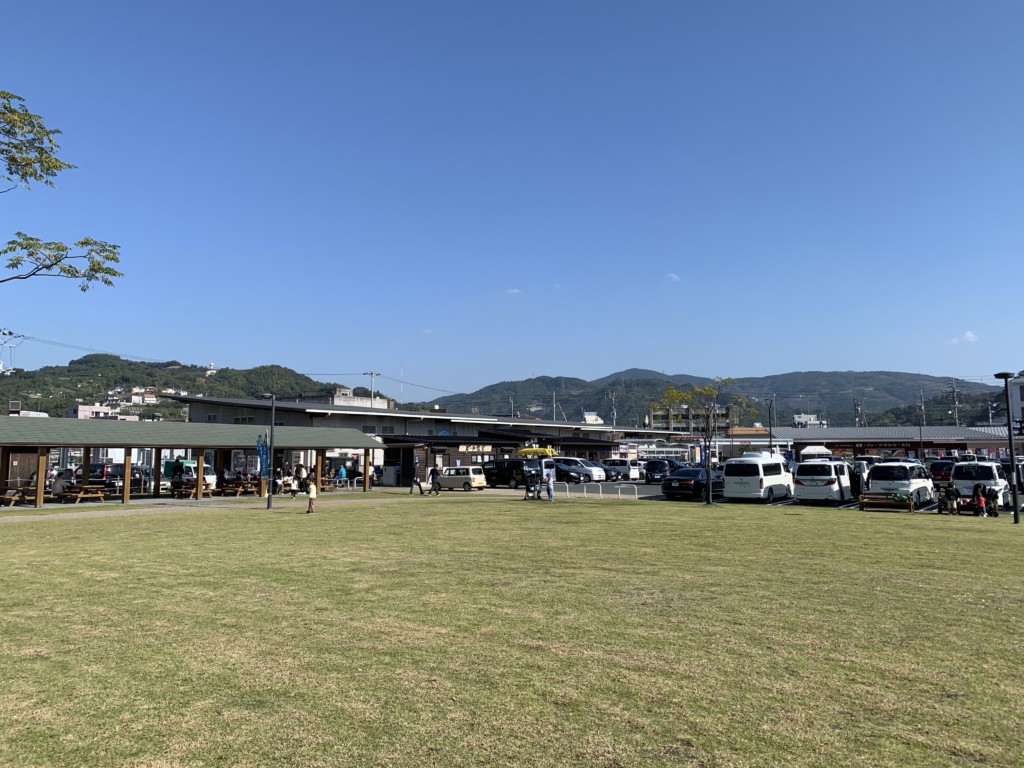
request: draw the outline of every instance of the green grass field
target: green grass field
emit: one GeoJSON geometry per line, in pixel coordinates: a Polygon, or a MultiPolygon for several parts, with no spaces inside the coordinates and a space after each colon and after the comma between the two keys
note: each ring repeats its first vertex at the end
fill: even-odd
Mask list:
{"type": "Polygon", "coordinates": [[[797,507],[565,500],[552,505],[488,491],[430,498],[376,490],[370,494],[322,494],[316,515],[304,515],[305,500],[278,499],[270,512],[262,500],[183,506],[165,514],[0,523],[0,766],[130,766],[136,768],[380,766],[1024,766],[1024,682],[1019,655],[1024,616],[1020,529],[1009,520],[797,507]]]}

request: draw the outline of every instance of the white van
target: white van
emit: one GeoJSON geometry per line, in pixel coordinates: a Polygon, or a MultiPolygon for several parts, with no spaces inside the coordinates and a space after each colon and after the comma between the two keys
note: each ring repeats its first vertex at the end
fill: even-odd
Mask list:
{"type": "Polygon", "coordinates": [[[950,478],[963,498],[970,499],[973,493],[974,486],[979,483],[983,484],[986,489],[996,489],[1000,505],[1004,507],[1012,507],[1011,494],[1010,488],[1002,465],[996,462],[978,461],[965,462],[961,461],[953,465],[950,478]]]}
{"type": "Polygon", "coordinates": [[[598,482],[606,480],[606,475],[603,469],[595,465],[587,460],[573,457],[562,457],[556,456],[552,458],[554,462],[566,465],[574,468],[581,474],[586,482],[596,481],[598,482]]]}
{"type": "Polygon", "coordinates": [[[635,459],[614,458],[610,458],[603,461],[602,463],[619,471],[623,479],[634,480],[639,480],[641,476],[639,460],[635,459]]]}
{"type": "Polygon", "coordinates": [[[914,499],[915,506],[934,500],[933,484],[931,476],[927,469],[920,463],[904,460],[898,461],[886,460],[871,467],[868,477],[871,491],[905,495],[914,499]]]}
{"type": "Polygon", "coordinates": [[[442,488],[450,490],[461,489],[465,491],[470,491],[477,488],[482,490],[487,487],[487,481],[482,466],[467,466],[465,467],[447,467],[443,468],[439,478],[439,483],[442,488]]]}
{"type": "Polygon", "coordinates": [[[770,503],[777,498],[791,498],[794,492],[794,480],[785,460],[781,456],[764,452],[746,452],[739,457],[728,459],[724,465],[725,487],[724,494],[726,499],[758,499],[770,503]]]}
{"type": "Polygon", "coordinates": [[[794,498],[798,501],[830,501],[841,502],[852,497],[850,467],[843,461],[831,461],[817,459],[799,463],[794,474],[794,498]]]}

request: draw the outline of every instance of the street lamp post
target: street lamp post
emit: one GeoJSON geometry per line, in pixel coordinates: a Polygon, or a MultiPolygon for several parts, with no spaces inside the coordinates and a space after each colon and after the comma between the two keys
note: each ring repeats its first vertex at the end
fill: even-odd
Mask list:
{"type": "Polygon", "coordinates": [[[264,393],[262,398],[271,400],[271,409],[270,424],[268,444],[268,467],[267,471],[268,483],[267,508],[268,510],[272,509],[272,503],[274,487],[274,470],[273,466],[274,446],[274,426],[276,418],[276,394],[272,393],[264,393]]]}
{"type": "Polygon", "coordinates": [[[768,407],[769,447],[769,453],[774,456],[773,435],[773,406],[774,398],[766,400],[768,407]]]}
{"type": "Polygon", "coordinates": [[[1010,408],[1009,380],[1014,378],[1014,374],[1007,372],[994,373],[995,378],[1003,380],[1007,418],[1007,427],[1011,473],[1010,481],[1013,507],[1014,524],[1020,524],[1020,511],[1018,499],[1017,480],[1018,470],[1016,462],[1012,428],[1012,416],[1010,408]]]}

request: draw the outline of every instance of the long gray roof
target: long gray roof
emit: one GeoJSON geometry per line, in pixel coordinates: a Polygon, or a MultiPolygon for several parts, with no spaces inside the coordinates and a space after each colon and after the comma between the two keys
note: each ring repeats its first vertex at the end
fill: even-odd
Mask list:
{"type": "Polygon", "coordinates": [[[922,427],[901,426],[897,427],[844,427],[810,428],[776,427],[771,434],[780,439],[804,444],[809,443],[872,441],[913,441],[924,440],[932,442],[982,442],[1007,441],[1007,427],[990,427],[978,428],[947,426],[928,426],[922,427]]]}
{"type": "MultiPolygon", "coordinates": [[[[124,447],[237,449],[254,447],[258,437],[267,435],[267,427],[258,425],[234,425],[180,422],[145,422],[85,419],[2,416],[0,420],[0,445],[14,447],[85,447],[118,448],[124,447]]],[[[303,450],[314,449],[350,449],[383,448],[381,442],[355,429],[275,426],[274,431],[274,448],[303,450]]]]}

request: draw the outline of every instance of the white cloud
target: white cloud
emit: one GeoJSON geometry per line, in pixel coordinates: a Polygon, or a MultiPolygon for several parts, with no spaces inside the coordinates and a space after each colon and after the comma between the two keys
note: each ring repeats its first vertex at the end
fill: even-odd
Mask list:
{"type": "Polygon", "coordinates": [[[976,343],[979,339],[978,335],[972,331],[968,330],[962,336],[951,338],[947,343],[951,345],[956,345],[963,341],[970,343],[976,343]]]}
{"type": "Polygon", "coordinates": [[[511,295],[521,294],[522,292],[520,289],[516,288],[510,288],[506,289],[505,293],[511,295]]]}
{"type": "Polygon", "coordinates": [[[674,273],[669,273],[665,275],[666,279],[671,282],[679,282],[681,279],[679,275],[674,273]]]}
{"type": "Polygon", "coordinates": [[[425,328],[427,329],[423,329],[422,334],[425,335],[433,335],[433,330],[429,328],[425,328]]]}

